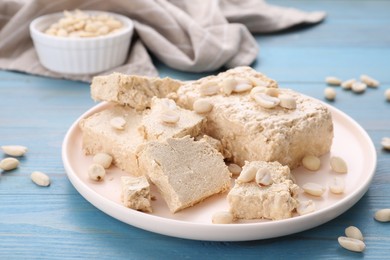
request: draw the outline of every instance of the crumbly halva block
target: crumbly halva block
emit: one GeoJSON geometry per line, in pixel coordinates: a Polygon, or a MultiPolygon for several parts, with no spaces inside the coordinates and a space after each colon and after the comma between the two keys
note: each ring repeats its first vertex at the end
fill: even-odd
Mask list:
{"type": "Polygon", "coordinates": [[[94,100],[115,102],[122,105],[127,105],[137,109],[138,110],[142,110],[151,106],[151,101],[152,97],[165,97],[170,93],[174,92],[178,89],[182,82],[168,78],[159,78],[131,75],[126,75],[118,73],[113,73],[109,75],[99,76],[94,77],[91,84],[91,96],[94,100]]]}
{"type": "Polygon", "coordinates": [[[151,141],[156,140],[164,140],[170,137],[183,137],[187,135],[196,136],[200,134],[202,130],[205,121],[205,117],[197,114],[193,111],[184,109],[177,106],[174,101],[166,98],[160,99],[154,97],[152,100],[151,109],[145,111],[139,131],[145,140],[151,141]],[[167,110],[169,110],[178,115],[179,119],[176,123],[168,123],[162,122],[161,113],[167,110]]]}
{"type": "Polygon", "coordinates": [[[243,168],[243,172],[252,166],[257,170],[265,168],[271,175],[271,184],[266,186],[260,185],[254,180],[247,182],[239,182],[237,179],[234,186],[229,192],[227,197],[230,207],[230,211],[236,219],[264,219],[277,220],[290,218],[298,205],[297,196],[300,188],[292,182],[290,170],[287,166],[283,166],[277,162],[252,161],[254,162],[246,162],[243,168]]]}
{"type": "Polygon", "coordinates": [[[223,160],[223,156],[208,143],[195,141],[191,137],[187,136],[182,138],[169,138],[165,141],[161,142],[153,141],[145,145],[138,155],[138,159],[141,172],[149,177],[150,181],[155,184],[168,206],[171,212],[174,213],[183,209],[194,205],[212,195],[227,191],[230,187],[230,174],[223,160]]]}
{"type": "Polygon", "coordinates": [[[151,199],[150,190],[150,186],[145,176],[134,177],[132,176],[121,176],[122,191],[121,195],[123,204],[127,207],[133,209],[141,211],[150,213],[152,212],[151,199]]]}
{"type": "Polygon", "coordinates": [[[153,98],[153,104],[151,109],[147,109],[142,111],[138,111],[133,108],[119,105],[112,104],[107,108],[82,120],[79,125],[82,131],[83,147],[85,154],[92,155],[103,152],[112,156],[114,164],[121,169],[134,175],[139,175],[137,160],[136,156],[137,150],[142,149],[142,144],[155,140],[164,140],[171,137],[182,137],[187,135],[194,136],[198,136],[203,128],[205,117],[199,115],[192,111],[176,107],[175,110],[181,118],[176,124],[168,124],[161,122],[159,113],[166,104],[167,99],[163,99],[153,98]],[[119,117],[125,121],[123,129],[114,128],[110,120],[119,117]]]}
{"type": "MultiPolygon", "coordinates": [[[[266,81],[265,76],[245,67],[239,67],[217,75],[208,77],[186,84],[179,88],[176,101],[178,105],[188,109],[192,109],[193,103],[201,98],[213,104],[213,109],[206,115],[207,121],[204,133],[221,141],[225,150],[229,151],[232,155],[232,161],[242,166],[247,161],[278,161],[284,165],[288,165],[292,169],[300,166],[302,158],[308,154],[319,156],[329,152],[333,138],[333,126],[331,114],[327,107],[319,101],[303,95],[288,89],[280,89],[271,81],[264,89],[275,89],[279,94],[291,97],[296,103],[296,107],[292,109],[276,106],[272,108],[264,108],[255,101],[250,93],[251,89],[243,92],[233,92],[227,95],[220,91],[212,95],[202,95],[201,86],[214,86],[211,84],[219,84],[229,77],[239,76],[241,80],[248,75],[256,75],[266,81]]],[[[257,85],[253,83],[253,88],[257,85]]]]}
{"type": "Polygon", "coordinates": [[[79,125],[82,132],[82,144],[85,155],[93,155],[103,152],[113,156],[113,163],[119,168],[134,175],[138,175],[138,167],[136,157],[136,151],[139,145],[144,144],[144,139],[137,129],[141,126],[143,113],[132,108],[116,105],[111,105],[111,106],[80,121],[79,125]],[[116,129],[110,124],[110,120],[116,117],[122,117],[126,122],[124,129],[120,130],[116,129]]]}

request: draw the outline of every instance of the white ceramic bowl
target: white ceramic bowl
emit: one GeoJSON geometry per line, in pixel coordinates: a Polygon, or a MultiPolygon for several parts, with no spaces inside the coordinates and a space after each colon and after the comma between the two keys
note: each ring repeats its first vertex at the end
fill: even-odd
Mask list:
{"type": "Polygon", "coordinates": [[[88,38],[81,38],[61,37],[49,35],[44,33],[46,29],[63,17],[63,13],[55,13],[42,16],[37,18],[30,23],[30,33],[41,64],[48,69],[55,72],[65,74],[94,74],[119,66],[125,62],[133,33],[134,29],[134,23],[128,18],[121,15],[108,12],[92,11],[83,11],[83,12],[94,15],[103,14],[107,14],[123,23],[123,28],[113,33],[101,36],[88,38]]]}

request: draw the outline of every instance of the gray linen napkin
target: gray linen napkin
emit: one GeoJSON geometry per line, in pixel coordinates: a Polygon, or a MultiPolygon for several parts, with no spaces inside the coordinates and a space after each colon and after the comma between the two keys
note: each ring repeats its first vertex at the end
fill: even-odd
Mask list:
{"type": "Polygon", "coordinates": [[[326,17],[324,12],[303,12],[297,9],[278,7],[266,4],[263,0],[208,0],[94,0],[1,0],[0,5],[0,69],[19,71],[51,77],[85,81],[90,81],[94,75],[65,75],[52,72],[46,69],[40,64],[32,43],[29,33],[29,23],[35,18],[44,14],[75,9],[88,10],[102,10],[114,12],[130,17],[135,23],[135,34],[126,63],[105,73],[116,71],[122,73],[154,76],[158,74],[150,57],[149,52],[167,65],[175,69],[193,72],[200,72],[211,71],[224,67],[229,68],[242,65],[249,65],[257,58],[258,46],[251,33],[272,32],[288,28],[301,23],[318,23],[326,17]]]}

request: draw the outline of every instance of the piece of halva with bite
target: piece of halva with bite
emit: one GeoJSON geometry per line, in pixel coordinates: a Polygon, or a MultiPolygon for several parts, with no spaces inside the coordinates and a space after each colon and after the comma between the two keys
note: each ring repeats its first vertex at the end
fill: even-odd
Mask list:
{"type": "Polygon", "coordinates": [[[141,126],[143,113],[132,108],[118,105],[109,104],[107,108],[83,119],[80,121],[79,126],[82,132],[82,144],[83,150],[86,155],[94,155],[98,153],[107,153],[113,157],[113,163],[119,168],[134,175],[138,175],[138,167],[136,157],[136,151],[139,145],[144,144],[144,139],[137,129],[141,126]],[[117,129],[111,125],[110,120],[117,117],[122,117],[126,122],[122,130],[117,129]]]}
{"type": "Polygon", "coordinates": [[[221,154],[206,142],[199,142],[188,136],[181,138],[169,138],[162,142],[154,141],[149,142],[138,154],[138,159],[141,172],[147,176],[157,187],[172,213],[194,205],[212,195],[227,191],[230,187],[230,174],[221,154]]]}
{"type": "Polygon", "coordinates": [[[231,153],[233,162],[242,165],[247,161],[277,161],[284,165],[288,165],[292,169],[300,166],[302,158],[308,154],[320,156],[330,151],[333,138],[333,126],[331,113],[324,104],[319,101],[288,89],[279,89],[274,81],[248,67],[239,67],[219,74],[215,76],[211,76],[183,85],[178,89],[176,103],[184,108],[192,109],[194,102],[201,98],[213,104],[213,109],[206,114],[207,122],[204,133],[221,141],[224,149],[231,153]],[[231,93],[227,93],[224,89],[226,79],[232,79],[231,93]],[[257,97],[263,98],[266,97],[265,103],[269,108],[264,107],[264,104],[259,104],[257,97]],[[284,100],[295,102],[278,105],[283,96],[284,100]],[[257,78],[266,83],[258,83],[252,78],[257,78]],[[241,91],[234,91],[235,87],[241,91]]]}
{"type": "Polygon", "coordinates": [[[284,166],[277,162],[254,161],[250,162],[246,162],[240,175],[236,181],[234,186],[227,195],[227,199],[230,207],[230,211],[236,219],[262,219],[279,220],[292,217],[298,205],[297,199],[299,188],[293,181],[288,166],[284,166]],[[240,179],[243,175],[247,175],[252,175],[249,179],[244,177],[240,179]]]}
{"type": "Polygon", "coordinates": [[[132,176],[121,176],[121,180],[122,190],[121,196],[124,207],[125,206],[132,209],[150,213],[152,212],[151,199],[150,190],[150,186],[145,176],[140,176],[136,177],[132,176]]]}
{"type": "Polygon", "coordinates": [[[177,106],[173,100],[165,98],[161,98],[152,97],[151,109],[145,110],[139,130],[140,134],[144,137],[144,139],[149,141],[156,140],[164,140],[170,137],[183,137],[187,135],[196,136],[200,134],[202,130],[205,121],[205,117],[197,114],[193,111],[184,109],[177,106]],[[162,113],[168,112],[167,111],[177,116],[178,118],[177,122],[167,123],[162,120],[162,113]]]}
{"type": "Polygon", "coordinates": [[[103,101],[108,101],[124,105],[130,106],[138,110],[142,110],[151,106],[151,101],[152,97],[165,97],[170,93],[174,93],[183,82],[169,78],[163,78],[149,77],[134,75],[126,75],[119,73],[111,73],[113,74],[94,77],[91,84],[91,96],[94,100],[103,101]]]}

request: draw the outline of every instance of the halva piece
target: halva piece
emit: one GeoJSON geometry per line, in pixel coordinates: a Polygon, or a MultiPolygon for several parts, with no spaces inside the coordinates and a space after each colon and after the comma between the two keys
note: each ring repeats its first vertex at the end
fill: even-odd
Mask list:
{"type": "Polygon", "coordinates": [[[282,165],[287,165],[292,169],[300,166],[302,158],[308,154],[319,156],[329,152],[333,137],[333,127],[331,114],[327,107],[319,101],[288,89],[278,89],[276,83],[248,67],[239,67],[220,74],[216,76],[210,76],[181,86],[178,90],[176,103],[184,108],[192,109],[194,101],[201,98],[213,104],[213,109],[206,115],[207,121],[204,133],[221,141],[224,149],[231,153],[233,162],[242,165],[247,161],[279,161],[282,165]],[[258,103],[253,95],[256,90],[260,94],[276,100],[278,96],[288,97],[296,101],[293,107],[284,107],[276,103],[267,108],[258,103]],[[226,78],[237,78],[236,84],[251,84],[252,89],[247,89],[243,92],[233,92],[227,95],[223,92],[221,86],[226,78]],[[205,87],[219,86],[219,91],[206,96],[201,89],[205,87]],[[268,83],[262,86],[255,82],[254,77],[268,83]]]}
{"type": "Polygon", "coordinates": [[[254,171],[255,173],[252,179],[246,182],[241,182],[237,179],[234,186],[229,192],[227,197],[230,207],[230,211],[236,219],[264,219],[277,220],[290,218],[298,205],[297,196],[300,188],[292,181],[290,170],[287,166],[284,166],[277,162],[252,161],[254,162],[246,162],[241,173],[241,175],[249,171],[254,171]],[[265,174],[269,174],[270,179],[266,184],[260,183],[265,174]]]}
{"type": "Polygon", "coordinates": [[[150,142],[140,151],[138,160],[141,172],[149,177],[149,178],[157,187],[172,213],[194,205],[212,195],[227,191],[230,187],[230,174],[221,154],[206,142],[194,141],[192,137],[187,136],[182,138],[169,138],[162,142],[154,141],[150,142]]]}
{"type": "Polygon", "coordinates": [[[118,73],[111,73],[113,74],[94,77],[91,84],[91,95],[94,100],[114,102],[123,105],[127,105],[137,109],[138,110],[142,110],[151,106],[151,101],[152,97],[165,97],[170,93],[175,92],[182,83],[182,82],[168,78],[161,78],[147,77],[135,75],[126,75],[118,73]]]}
{"type": "Polygon", "coordinates": [[[80,128],[82,131],[82,146],[85,154],[90,155],[94,155],[98,153],[105,153],[110,154],[113,158],[113,163],[119,168],[134,175],[138,175],[138,167],[135,154],[136,150],[140,144],[144,143],[144,139],[137,129],[141,126],[142,117],[142,113],[132,108],[118,105],[110,105],[109,107],[86,118],[81,120],[79,124],[80,128]],[[113,127],[110,123],[110,119],[121,116],[126,122],[126,123],[123,129],[119,130],[113,127]]]}
{"type": "Polygon", "coordinates": [[[121,194],[123,203],[126,207],[145,212],[151,213],[152,211],[151,203],[150,186],[145,176],[134,177],[132,176],[121,176],[122,190],[121,194]]]}
{"type": "Polygon", "coordinates": [[[197,114],[193,111],[184,109],[176,106],[175,101],[165,98],[161,99],[153,97],[152,100],[151,109],[145,110],[145,111],[139,131],[145,140],[151,141],[154,140],[164,140],[170,137],[183,137],[187,135],[196,136],[200,134],[202,130],[205,121],[205,117],[197,114]],[[179,118],[177,122],[167,123],[162,120],[162,113],[166,112],[167,110],[175,114],[179,118]]]}

